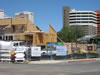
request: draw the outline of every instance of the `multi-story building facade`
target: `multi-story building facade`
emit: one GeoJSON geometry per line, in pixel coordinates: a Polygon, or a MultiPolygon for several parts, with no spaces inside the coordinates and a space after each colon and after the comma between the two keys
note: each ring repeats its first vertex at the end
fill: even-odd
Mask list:
{"type": "Polygon", "coordinates": [[[97,34],[100,34],[100,10],[96,10],[97,16],[97,34]]]}
{"type": "Polygon", "coordinates": [[[27,22],[34,24],[34,17],[33,13],[28,11],[24,11],[24,12],[17,13],[15,14],[17,18],[18,17],[26,17],[29,21],[27,22]]]}
{"type": "Polygon", "coordinates": [[[69,25],[68,26],[78,25],[82,26],[83,30],[86,35],[96,35],[97,31],[97,19],[96,12],[94,11],[80,11],[74,10],[76,9],[71,10],[70,7],[64,7],[63,10],[63,26],[69,25]]]}

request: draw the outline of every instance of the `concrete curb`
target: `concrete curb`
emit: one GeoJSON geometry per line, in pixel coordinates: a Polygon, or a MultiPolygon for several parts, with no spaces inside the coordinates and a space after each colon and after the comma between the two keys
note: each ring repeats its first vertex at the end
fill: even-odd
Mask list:
{"type": "Polygon", "coordinates": [[[92,61],[96,61],[96,59],[85,59],[83,60],[74,60],[68,61],[68,63],[79,62],[87,62],[92,61]]]}
{"type": "Polygon", "coordinates": [[[85,62],[96,61],[100,61],[100,58],[94,58],[90,59],[83,59],[73,60],[69,60],[68,63],[77,62],[85,62]]]}

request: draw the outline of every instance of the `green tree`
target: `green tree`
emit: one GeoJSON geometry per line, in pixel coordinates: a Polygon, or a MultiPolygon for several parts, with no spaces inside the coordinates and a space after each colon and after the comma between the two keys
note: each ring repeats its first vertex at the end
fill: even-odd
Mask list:
{"type": "MultiPolygon", "coordinates": [[[[62,28],[57,34],[58,37],[65,42],[74,42],[79,38],[85,35],[84,34],[82,27],[78,26],[66,26],[62,28]]],[[[58,41],[59,41],[59,40],[58,39],[58,41]]]]}
{"type": "Polygon", "coordinates": [[[83,30],[82,26],[76,25],[74,26],[70,26],[72,31],[76,37],[76,39],[77,39],[85,35],[83,30]]]}

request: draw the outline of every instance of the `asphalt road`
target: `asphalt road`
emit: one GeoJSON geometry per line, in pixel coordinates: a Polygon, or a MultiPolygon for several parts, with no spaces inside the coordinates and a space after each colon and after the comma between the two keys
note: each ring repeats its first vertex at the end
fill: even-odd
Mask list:
{"type": "Polygon", "coordinates": [[[64,63],[50,64],[0,64],[0,75],[100,75],[100,61],[92,61],[90,62],[80,62],[68,63],[64,63]]]}

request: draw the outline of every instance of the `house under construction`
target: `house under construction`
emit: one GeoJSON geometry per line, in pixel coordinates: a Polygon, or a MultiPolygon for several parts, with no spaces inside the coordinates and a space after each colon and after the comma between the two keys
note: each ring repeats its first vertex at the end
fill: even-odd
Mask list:
{"type": "Polygon", "coordinates": [[[46,33],[40,30],[37,26],[33,24],[25,17],[12,17],[14,18],[10,18],[0,19],[0,40],[11,41],[24,41],[26,45],[32,45],[39,46],[43,46],[48,42],[57,42],[57,34],[55,30],[53,29],[51,25],[49,25],[49,31],[50,32],[46,33]]]}

